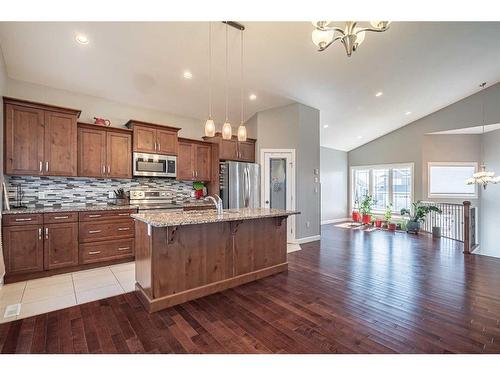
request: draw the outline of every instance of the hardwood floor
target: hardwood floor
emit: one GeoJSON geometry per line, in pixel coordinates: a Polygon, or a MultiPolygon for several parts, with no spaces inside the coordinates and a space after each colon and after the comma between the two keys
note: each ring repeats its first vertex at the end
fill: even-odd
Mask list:
{"type": "Polygon", "coordinates": [[[0,325],[0,352],[5,353],[400,353],[500,353],[500,260],[476,255],[463,256],[460,246],[450,240],[434,240],[426,235],[414,236],[401,233],[375,232],[367,233],[329,226],[323,226],[322,241],[303,245],[303,250],[289,254],[289,271],[274,276],[149,315],[142,307],[134,292],[58,311],[0,325]]]}

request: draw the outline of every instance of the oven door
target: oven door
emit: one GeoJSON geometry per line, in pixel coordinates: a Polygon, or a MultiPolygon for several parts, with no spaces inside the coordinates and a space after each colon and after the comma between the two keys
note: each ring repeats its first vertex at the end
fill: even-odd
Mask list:
{"type": "Polygon", "coordinates": [[[176,177],[176,156],[167,156],[155,154],[139,153],[134,153],[133,164],[133,175],[136,176],[165,177],[176,177]]]}

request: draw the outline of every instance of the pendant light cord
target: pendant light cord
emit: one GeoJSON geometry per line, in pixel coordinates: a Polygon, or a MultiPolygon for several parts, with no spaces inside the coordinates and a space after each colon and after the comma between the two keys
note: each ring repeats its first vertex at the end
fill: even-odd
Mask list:
{"type": "Polygon", "coordinates": [[[240,120],[240,124],[243,125],[243,118],[244,120],[243,111],[243,30],[240,31],[241,37],[241,75],[240,80],[241,78],[240,87],[241,85],[240,92],[240,97],[241,105],[240,114],[241,118],[240,120]]]}
{"type": "Polygon", "coordinates": [[[209,22],[209,72],[209,99],[209,119],[212,119],[212,24],[213,23],[209,22]]]}
{"type": "Polygon", "coordinates": [[[225,58],[226,72],[226,109],[226,122],[228,122],[228,91],[229,87],[228,70],[228,25],[226,21],[225,28],[225,34],[226,54],[225,58]]]}

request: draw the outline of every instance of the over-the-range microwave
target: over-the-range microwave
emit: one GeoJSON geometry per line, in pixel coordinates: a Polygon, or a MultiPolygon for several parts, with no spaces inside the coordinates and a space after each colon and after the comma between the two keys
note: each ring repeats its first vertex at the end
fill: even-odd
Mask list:
{"type": "Polygon", "coordinates": [[[175,156],[164,155],[134,152],[133,155],[133,175],[136,176],[163,177],[176,177],[177,163],[177,157],[175,156]]]}

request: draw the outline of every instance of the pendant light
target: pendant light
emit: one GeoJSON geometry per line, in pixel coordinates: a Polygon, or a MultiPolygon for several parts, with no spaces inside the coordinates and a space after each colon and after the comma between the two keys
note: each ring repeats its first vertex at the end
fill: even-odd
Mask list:
{"type": "Polygon", "coordinates": [[[209,54],[208,58],[209,64],[209,81],[208,100],[209,104],[208,113],[208,118],[205,124],[205,137],[215,137],[215,126],[214,122],[212,118],[212,24],[213,23],[209,22],[209,39],[208,43],[209,45],[209,54]]]}
{"type": "Polygon", "coordinates": [[[226,54],[225,58],[226,72],[226,93],[225,116],[225,121],[223,125],[222,132],[222,138],[226,140],[230,140],[232,137],[232,128],[230,122],[229,124],[228,115],[228,92],[229,88],[228,81],[228,25],[226,22],[225,36],[225,40],[226,54]]]}
{"type": "MultiPolygon", "coordinates": [[[[484,161],[483,138],[481,141],[481,158],[482,160],[479,172],[474,173],[472,177],[466,180],[466,184],[470,185],[478,184],[482,186],[485,190],[488,184],[495,184],[500,183],[500,176],[495,176],[495,172],[491,171],[487,171],[486,166],[484,161]]],[[[484,89],[486,85],[486,82],[483,82],[480,86],[483,92],[482,93],[482,136],[484,139],[485,127],[485,108],[484,89]]]]}
{"type": "Polygon", "coordinates": [[[240,124],[238,130],[237,137],[238,135],[238,141],[243,142],[247,141],[247,130],[245,125],[244,124],[244,110],[243,91],[244,93],[243,84],[243,30],[240,30],[241,42],[241,54],[240,58],[241,72],[240,81],[241,79],[240,98],[241,103],[240,114],[240,124]]]}

